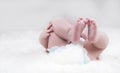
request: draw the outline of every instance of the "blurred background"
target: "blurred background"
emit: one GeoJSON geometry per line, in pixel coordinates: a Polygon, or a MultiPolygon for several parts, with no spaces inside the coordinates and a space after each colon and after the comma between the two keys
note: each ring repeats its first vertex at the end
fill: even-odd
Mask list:
{"type": "Polygon", "coordinates": [[[65,17],[71,20],[74,20],[79,17],[88,17],[93,19],[97,22],[98,26],[102,29],[112,28],[119,29],[120,27],[120,0],[0,0],[0,32],[17,31],[35,30],[39,30],[43,28],[43,26],[47,24],[50,20],[55,18],[56,17],[65,17]]]}

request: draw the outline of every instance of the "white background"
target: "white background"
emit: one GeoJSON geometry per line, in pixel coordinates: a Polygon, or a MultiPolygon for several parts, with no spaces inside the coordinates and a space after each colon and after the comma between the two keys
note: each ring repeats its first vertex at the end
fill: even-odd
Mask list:
{"type": "Polygon", "coordinates": [[[86,17],[93,18],[101,28],[108,27],[110,27],[115,28],[115,29],[120,27],[120,0],[0,0],[0,32],[12,31],[23,30],[39,30],[41,29],[43,25],[47,24],[50,20],[58,16],[63,17],[68,17],[72,19],[76,19],[78,17],[86,17]]]}

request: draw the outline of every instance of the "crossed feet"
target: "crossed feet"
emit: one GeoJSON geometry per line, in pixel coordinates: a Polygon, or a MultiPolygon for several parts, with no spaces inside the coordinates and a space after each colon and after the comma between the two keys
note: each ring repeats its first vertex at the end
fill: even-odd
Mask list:
{"type": "Polygon", "coordinates": [[[95,22],[93,22],[95,21],[88,18],[84,20],[83,18],[79,18],[76,23],[77,24],[73,25],[73,27],[71,29],[70,35],[72,35],[70,38],[71,42],[75,43],[79,42],[80,38],[82,38],[86,40],[87,40],[92,43],[94,40],[96,36],[97,31],[97,27],[95,22]],[[86,29],[87,26],[87,31],[86,29]]]}

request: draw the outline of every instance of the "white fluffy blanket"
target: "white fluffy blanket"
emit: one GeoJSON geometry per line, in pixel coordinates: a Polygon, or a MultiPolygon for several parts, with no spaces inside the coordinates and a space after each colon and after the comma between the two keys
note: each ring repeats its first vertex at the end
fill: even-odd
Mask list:
{"type": "Polygon", "coordinates": [[[59,54],[61,53],[57,52],[59,53],[53,55],[49,55],[44,52],[44,48],[40,45],[38,40],[40,32],[38,31],[27,31],[23,32],[12,32],[4,33],[0,34],[0,73],[120,73],[120,69],[119,71],[120,65],[120,58],[119,49],[120,47],[117,45],[120,45],[116,42],[118,41],[117,39],[119,36],[116,32],[112,33],[112,34],[108,32],[108,33],[110,37],[110,43],[106,50],[102,53],[100,61],[94,61],[87,64],[81,64],[78,62],[79,54],[74,51],[75,52],[71,54],[71,52],[74,50],[69,50],[68,53],[59,54]]]}

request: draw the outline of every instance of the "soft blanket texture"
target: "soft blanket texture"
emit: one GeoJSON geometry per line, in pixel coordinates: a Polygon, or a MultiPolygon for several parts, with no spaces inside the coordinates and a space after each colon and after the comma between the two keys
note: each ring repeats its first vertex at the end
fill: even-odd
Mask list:
{"type": "Polygon", "coordinates": [[[81,64],[77,61],[79,61],[79,53],[76,53],[75,51],[71,50],[68,50],[67,53],[59,53],[59,52],[53,55],[49,55],[44,52],[45,49],[40,45],[38,40],[39,38],[40,31],[32,31],[16,32],[12,32],[2,33],[0,36],[0,73],[82,73],[80,72],[85,73],[120,73],[120,69],[119,71],[120,65],[120,58],[119,49],[118,38],[120,35],[118,34],[118,30],[113,30],[115,31],[108,31],[108,35],[110,36],[110,42],[106,50],[102,53],[100,61],[96,61],[90,62],[87,64],[81,64]],[[72,55],[71,53],[73,51],[72,55]]]}

